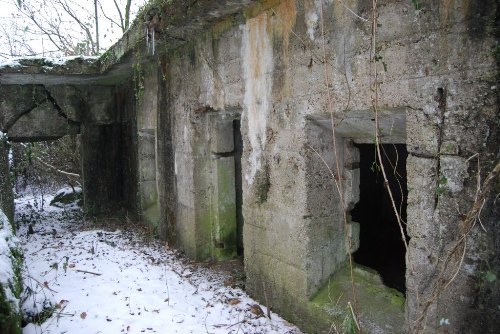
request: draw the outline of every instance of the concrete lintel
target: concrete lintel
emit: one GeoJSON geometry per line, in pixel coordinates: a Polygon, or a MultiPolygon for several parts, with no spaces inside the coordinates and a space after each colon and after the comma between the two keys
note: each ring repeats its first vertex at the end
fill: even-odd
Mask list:
{"type": "MultiPolygon", "coordinates": [[[[359,110],[340,115],[335,113],[333,116],[333,121],[335,128],[335,134],[339,137],[349,138],[358,143],[375,143],[375,115],[373,110],[359,110]]],[[[406,143],[406,107],[399,108],[381,109],[378,112],[378,119],[380,134],[382,143],[406,143]]],[[[331,118],[330,114],[316,114],[307,117],[308,120],[327,130],[332,128],[331,118]]]]}

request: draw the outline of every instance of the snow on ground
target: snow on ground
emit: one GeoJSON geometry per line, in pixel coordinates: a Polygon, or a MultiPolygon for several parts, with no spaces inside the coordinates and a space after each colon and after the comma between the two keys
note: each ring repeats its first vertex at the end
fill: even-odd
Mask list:
{"type": "Polygon", "coordinates": [[[187,260],[174,251],[165,249],[156,241],[147,240],[137,230],[89,229],[89,223],[82,223],[80,210],[74,207],[58,208],[48,206],[52,198],[48,196],[42,204],[41,198],[26,196],[16,200],[16,222],[25,257],[25,266],[23,276],[26,289],[23,309],[28,314],[36,314],[45,308],[55,307],[53,315],[40,325],[29,323],[23,330],[23,334],[40,333],[197,333],[262,333],[297,334],[301,333],[297,328],[273,313],[270,319],[256,313],[260,310],[266,313],[266,308],[262,305],[255,307],[256,302],[240,289],[231,285],[231,278],[228,273],[216,272],[187,260]]]}

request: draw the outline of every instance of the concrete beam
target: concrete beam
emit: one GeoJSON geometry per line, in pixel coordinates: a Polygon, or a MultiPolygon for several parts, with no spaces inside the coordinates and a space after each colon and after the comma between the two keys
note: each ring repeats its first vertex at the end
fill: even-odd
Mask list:
{"type": "MultiPolygon", "coordinates": [[[[335,128],[335,136],[352,139],[356,143],[375,143],[375,113],[371,110],[362,110],[346,113],[348,114],[333,114],[333,121],[335,128]]],[[[378,113],[379,133],[382,143],[406,143],[406,108],[379,109],[378,113]]],[[[307,119],[319,126],[325,129],[332,129],[332,123],[330,114],[309,115],[307,119]]]]}

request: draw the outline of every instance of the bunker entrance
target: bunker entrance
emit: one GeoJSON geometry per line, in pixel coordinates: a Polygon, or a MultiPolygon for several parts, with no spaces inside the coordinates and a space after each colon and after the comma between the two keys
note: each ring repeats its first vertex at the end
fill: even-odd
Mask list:
{"type": "MultiPolygon", "coordinates": [[[[389,195],[384,185],[384,179],[376,157],[376,147],[372,144],[359,144],[355,146],[359,149],[360,185],[360,199],[351,212],[352,220],[360,223],[359,248],[354,254],[354,260],[358,263],[376,270],[380,275],[385,285],[405,293],[405,249],[400,230],[389,195]]],[[[392,191],[396,207],[400,213],[405,236],[407,240],[406,227],[407,188],[406,175],[406,159],[407,155],[406,144],[382,144],[381,149],[382,158],[388,180],[388,185],[392,191]]]]}

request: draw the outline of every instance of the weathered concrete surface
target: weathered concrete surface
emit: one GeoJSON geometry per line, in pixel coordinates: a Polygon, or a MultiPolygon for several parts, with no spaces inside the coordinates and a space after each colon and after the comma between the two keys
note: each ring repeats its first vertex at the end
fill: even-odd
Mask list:
{"type": "MultiPolygon", "coordinates": [[[[191,257],[199,259],[232,257],[236,248],[235,195],[236,163],[229,122],[240,117],[243,148],[241,163],[244,256],[248,291],[262,301],[271,300],[273,308],[311,332],[328,332],[330,323],[349,316],[348,297],[339,304],[317,306],[314,302],[337,279],[339,290],[349,296],[345,271],[348,255],[358,247],[359,226],[351,222],[350,211],[359,199],[359,155],[352,143],[371,143],[375,140],[373,105],[380,111],[381,143],[406,143],[408,200],[406,225],[408,236],[405,309],[390,306],[394,296],[381,287],[383,299],[362,292],[356,303],[371,307],[360,307],[359,320],[365,329],[392,333],[405,315],[404,331],[411,333],[497,332],[500,258],[498,216],[492,194],[486,195],[480,223],[471,226],[464,218],[475,202],[479,170],[483,177],[498,160],[498,87],[497,2],[490,0],[478,4],[472,1],[409,1],[387,0],[378,2],[375,47],[372,51],[372,1],[364,0],[319,2],[315,1],[272,0],[253,3],[207,0],[176,8],[177,2],[152,5],[117,45],[101,59],[101,72],[110,73],[128,62],[130,78],[125,81],[102,77],[111,88],[88,105],[109,112],[102,117],[88,117],[80,111],[82,86],[70,89],[47,87],[71,117],[84,123],[84,174],[87,202],[100,204],[102,199],[127,205],[128,209],[143,217],[153,208],[153,219],[146,219],[160,234],[191,257]],[[144,27],[159,34],[155,56],[145,44],[144,27]],[[107,181],[97,190],[99,179],[107,181]],[[334,127],[327,116],[332,112],[334,127]],[[392,312],[384,319],[382,312],[392,312]]],[[[379,278],[358,268],[357,278],[369,275],[374,283],[379,278]]]]}
{"type": "Polygon", "coordinates": [[[9,153],[10,145],[7,143],[6,138],[3,133],[0,132],[0,210],[6,215],[10,222],[13,222],[14,216],[14,200],[13,189],[10,172],[9,165],[9,153]]]}
{"type": "Polygon", "coordinates": [[[114,88],[107,86],[79,87],[64,85],[56,85],[47,87],[42,85],[33,85],[14,85],[0,86],[0,129],[5,132],[10,140],[21,141],[32,141],[56,139],[68,134],[79,133],[79,123],[84,123],[104,125],[119,122],[122,116],[114,106],[115,101],[112,97],[114,93],[114,88]]]}
{"type": "Polygon", "coordinates": [[[61,111],[56,109],[53,103],[49,101],[37,106],[28,113],[21,116],[12,127],[11,126],[7,132],[8,138],[13,141],[35,141],[56,139],[69,134],[78,134],[80,129],[78,124],[64,117],[61,111]]]}
{"type": "MultiPolygon", "coordinates": [[[[441,307],[424,310],[416,301],[432,297],[432,280],[439,271],[423,258],[422,249],[438,260],[446,255],[446,242],[459,234],[456,229],[444,238],[438,226],[460,220],[460,212],[470,208],[476,180],[470,156],[480,151],[483,168],[488,169],[487,161],[494,161],[497,153],[496,90],[497,68],[489,50],[495,45],[493,26],[496,5],[490,1],[487,13],[468,1],[460,8],[453,2],[423,2],[417,5],[395,1],[380,2],[378,11],[377,62],[370,63],[370,23],[358,19],[339,2],[328,3],[323,8],[331,106],[326,97],[320,18],[321,12],[316,2],[268,1],[246,12],[245,20],[235,17],[170,55],[166,77],[170,109],[174,116],[174,143],[178,207],[177,234],[180,247],[192,256],[209,256],[212,243],[207,237],[213,218],[209,209],[210,177],[215,171],[207,162],[207,141],[217,139],[201,112],[222,113],[228,110],[242,110],[243,158],[243,197],[245,261],[248,291],[264,300],[264,289],[271,297],[274,307],[305,326],[311,325],[300,315],[307,313],[307,301],[346,260],[347,252],[343,214],[357,202],[356,187],[360,175],[345,153],[349,141],[374,143],[373,118],[366,110],[371,110],[373,98],[371,68],[378,67],[381,142],[407,143],[410,154],[408,161],[408,230],[411,237],[407,278],[407,332],[419,331],[417,320],[425,313],[426,332],[447,331],[472,331],[478,326],[495,327],[487,321],[497,312],[491,306],[482,318],[473,323],[462,320],[465,314],[473,314],[475,290],[471,284],[482,266],[477,247],[471,250],[468,266],[460,269],[460,284],[456,281],[432,303],[441,307]],[[330,126],[321,126],[328,111],[332,111],[338,131],[337,154],[341,162],[337,172],[330,126]],[[344,181],[339,182],[344,205],[325,163],[344,181]],[[435,189],[440,173],[448,180],[441,190],[435,189]],[[393,110],[397,118],[387,117],[383,110],[393,110]],[[446,111],[438,111],[443,99],[445,93],[446,111]],[[421,228],[429,230],[424,236],[416,232],[421,228]]],[[[362,17],[370,18],[371,2],[354,0],[347,6],[362,17]]],[[[478,232],[468,244],[484,244],[483,237],[493,243],[493,236],[478,232]]],[[[356,236],[352,235],[351,243],[356,247],[356,236]]]]}
{"type": "Polygon", "coordinates": [[[138,184],[140,203],[140,216],[141,220],[156,230],[158,229],[159,217],[160,213],[158,198],[156,150],[157,133],[158,95],[159,86],[158,77],[158,71],[156,65],[146,67],[143,74],[143,90],[136,88],[137,100],[137,116],[138,144],[137,148],[138,152],[138,164],[139,177],[138,184]]]}
{"type": "Polygon", "coordinates": [[[46,92],[43,86],[39,85],[28,86],[20,85],[13,85],[9,86],[1,86],[0,93],[0,125],[1,131],[5,132],[24,114],[29,112],[42,103],[46,102],[47,98],[46,92]]]}

